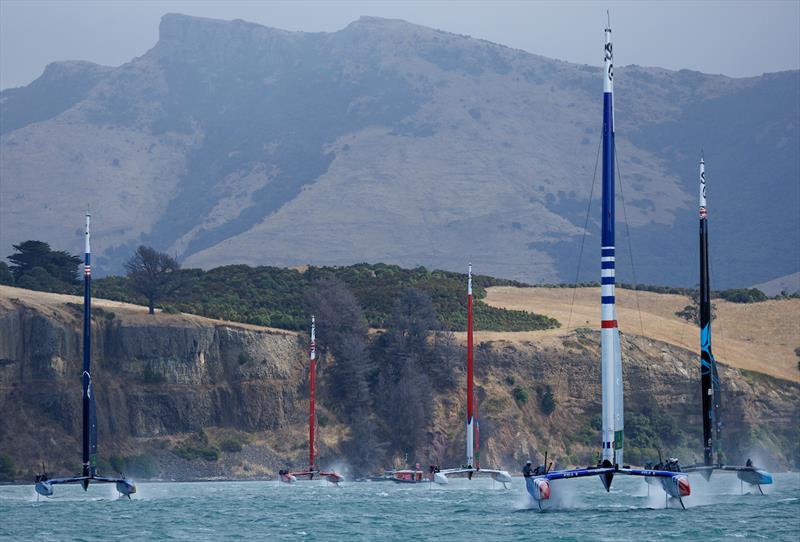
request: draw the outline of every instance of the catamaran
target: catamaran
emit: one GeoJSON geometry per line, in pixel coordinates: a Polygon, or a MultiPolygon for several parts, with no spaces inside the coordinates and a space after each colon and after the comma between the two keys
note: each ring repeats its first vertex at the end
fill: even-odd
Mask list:
{"type": "Polygon", "coordinates": [[[613,52],[610,24],[605,28],[603,137],[602,146],[602,224],[601,247],[601,327],[602,419],[602,459],[597,466],[570,470],[550,471],[548,466],[542,465],[526,478],[526,489],[541,510],[542,502],[551,498],[551,481],[589,476],[598,476],[608,492],[615,474],[642,476],[658,480],[668,496],[678,499],[683,507],[682,499],[690,494],[688,474],[666,470],[644,469],[633,469],[623,464],[624,421],[622,372],[620,342],[615,303],[615,193],[614,189],[615,155],[613,99],[613,52]]]}
{"type": "Polygon", "coordinates": [[[388,469],[384,470],[383,474],[379,476],[372,476],[366,479],[373,481],[401,483],[417,483],[430,482],[432,477],[432,473],[435,472],[433,465],[430,471],[430,475],[421,469],[418,462],[413,469],[409,468],[401,469],[388,469]]]}
{"type": "Polygon", "coordinates": [[[467,298],[467,379],[466,388],[467,400],[466,423],[466,462],[464,466],[440,470],[434,469],[434,481],[438,484],[447,485],[449,476],[466,477],[471,480],[475,475],[486,475],[499,482],[506,484],[512,482],[508,471],[492,469],[481,469],[480,464],[478,434],[477,409],[474,404],[473,353],[473,306],[472,267],[471,262],[468,267],[467,298]]]}
{"type": "Polygon", "coordinates": [[[136,486],[132,481],[122,478],[100,476],[97,472],[97,428],[95,398],[91,372],[91,288],[90,215],[87,211],[85,225],[84,297],[83,331],[82,418],[83,425],[82,444],[82,472],[80,476],[50,479],[45,471],[37,476],[35,482],[35,491],[40,495],[50,497],[54,492],[53,486],[63,484],[80,484],[86,491],[91,483],[114,483],[118,492],[130,498],[131,494],[136,493],[136,486]]]}
{"type": "Polygon", "coordinates": [[[702,464],[693,465],[685,468],[685,472],[700,472],[707,481],[714,470],[731,471],[736,473],[741,482],[757,486],[763,495],[761,486],[774,483],[771,474],[754,466],[749,458],[744,466],[723,465],[721,447],[721,431],[722,425],[720,416],[721,390],[716,360],[713,355],[711,345],[711,314],[707,211],[705,163],[701,155],[700,166],[699,190],[700,300],[699,314],[700,320],[700,358],[701,382],[704,460],[702,464]],[[716,452],[716,461],[713,460],[716,452]]]}
{"type": "Polygon", "coordinates": [[[311,328],[311,335],[309,359],[309,388],[310,398],[309,421],[309,466],[307,470],[294,472],[285,469],[279,471],[279,477],[282,482],[289,483],[297,482],[298,478],[312,480],[316,477],[323,478],[332,483],[337,484],[345,479],[343,476],[334,471],[322,471],[318,469],[315,463],[315,439],[316,427],[315,404],[316,357],[315,326],[315,319],[312,315],[311,328]]]}

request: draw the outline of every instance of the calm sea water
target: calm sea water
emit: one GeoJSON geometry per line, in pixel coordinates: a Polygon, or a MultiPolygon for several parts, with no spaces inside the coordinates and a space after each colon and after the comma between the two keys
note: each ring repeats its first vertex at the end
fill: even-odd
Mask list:
{"type": "Polygon", "coordinates": [[[249,539],[322,540],[633,540],[747,540],[796,541],[800,538],[800,474],[779,474],[766,496],[742,494],[736,476],[715,473],[710,484],[692,476],[693,495],[685,500],[688,509],[666,508],[663,493],[652,489],[650,496],[642,479],[616,477],[611,494],[605,494],[598,479],[585,479],[556,482],[552,490],[562,498],[542,513],[528,499],[521,477],[507,491],[487,480],[455,480],[446,488],[427,485],[397,485],[390,483],[350,483],[337,487],[321,482],[302,482],[289,486],[268,482],[142,483],[134,500],[118,499],[112,486],[92,486],[86,494],[78,487],[58,487],[55,498],[37,500],[32,486],[0,486],[0,540],[226,540],[249,539]]]}

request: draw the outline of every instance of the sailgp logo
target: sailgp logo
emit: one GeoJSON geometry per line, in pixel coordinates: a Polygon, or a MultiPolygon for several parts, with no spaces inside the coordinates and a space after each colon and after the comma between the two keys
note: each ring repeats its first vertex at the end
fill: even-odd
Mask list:
{"type": "Polygon", "coordinates": [[[608,62],[607,75],[609,81],[613,81],[613,58],[612,45],[610,42],[605,45],[605,61],[608,62]]]}
{"type": "Polygon", "coordinates": [[[707,216],[706,201],[706,183],[705,172],[701,170],[700,177],[700,198],[701,202],[700,209],[700,218],[704,220],[707,216]]]}

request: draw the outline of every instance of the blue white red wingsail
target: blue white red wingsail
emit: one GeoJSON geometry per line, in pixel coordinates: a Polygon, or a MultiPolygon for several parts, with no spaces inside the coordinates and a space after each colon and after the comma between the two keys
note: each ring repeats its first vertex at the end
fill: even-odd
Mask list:
{"type": "Polygon", "coordinates": [[[550,481],[591,476],[598,476],[608,492],[615,474],[641,476],[658,480],[668,494],[679,499],[690,494],[689,479],[685,474],[665,470],[633,469],[624,466],[623,459],[624,409],[621,352],[615,301],[615,144],[613,82],[614,71],[610,23],[605,30],[604,65],[602,173],[601,288],[601,362],[602,396],[602,460],[598,466],[577,469],[548,472],[548,466],[542,466],[526,479],[526,488],[533,499],[541,506],[541,501],[549,499],[552,492],[550,481]]]}
{"type": "Polygon", "coordinates": [[[84,294],[83,336],[82,409],[82,476],[50,479],[46,472],[36,476],[35,489],[38,494],[45,496],[52,496],[54,491],[52,486],[62,484],[80,484],[86,491],[91,483],[115,483],[119,493],[128,496],[136,492],[136,486],[132,481],[121,478],[105,477],[97,475],[97,427],[95,397],[91,371],[91,260],[90,237],[90,215],[87,211],[85,227],[84,294]]]}
{"type": "Polygon", "coordinates": [[[511,478],[508,472],[503,470],[481,468],[475,453],[475,447],[477,440],[477,410],[474,404],[474,374],[473,367],[474,363],[473,348],[473,294],[472,267],[471,262],[468,266],[467,291],[467,371],[466,394],[467,403],[466,420],[466,465],[459,467],[439,470],[434,473],[434,482],[443,485],[448,483],[448,477],[466,477],[470,479],[477,475],[488,476],[504,485],[511,482],[511,478]]]}

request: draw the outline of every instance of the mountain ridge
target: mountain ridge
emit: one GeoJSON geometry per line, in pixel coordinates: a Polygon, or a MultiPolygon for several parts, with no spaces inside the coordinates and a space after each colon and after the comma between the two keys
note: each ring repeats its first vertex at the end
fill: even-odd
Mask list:
{"type": "MultiPolygon", "coordinates": [[[[516,49],[401,21],[365,17],[331,33],[291,32],[242,21],[221,21],[169,14],[162,17],[158,42],[148,52],[117,68],[98,68],[104,75],[71,106],[51,117],[15,127],[7,118],[31,116],[12,92],[0,95],[3,123],[0,246],[41,237],[60,247],[77,241],[75,231],[63,228],[62,219],[91,203],[105,245],[98,245],[98,269],[115,272],[139,242],[178,254],[186,265],[208,268],[225,263],[285,265],[378,261],[460,270],[470,256],[491,274],[529,282],[573,280],[599,133],[600,68],[553,60],[516,49]]],[[[797,71],[745,78],[629,66],[617,68],[617,141],[639,278],[646,282],[692,285],[694,272],[676,264],[696,252],[694,160],[703,145],[708,159],[713,263],[718,261],[720,287],[753,284],[796,271],[800,262],[779,248],[799,236],[800,220],[790,210],[800,198],[790,180],[800,174],[790,149],[798,139],[800,113],[791,100],[799,87],[797,71]],[[747,166],[748,134],[759,133],[761,155],[772,156],[765,170],[781,197],[769,199],[748,176],[760,176],[759,161],[747,166]],[[715,121],[728,136],[724,148],[703,135],[715,121]],[[771,199],[775,217],[756,215],[771,199]],[[744,229],[740,216],[758,217],[758,223],[744,229]],[[755,101],[760,115],[742,114],[755,101]],[[752,99],[772,91],[770,103],[752,99]]],[[[597,204],[587,234],[596,238],[597,204]]]]}

